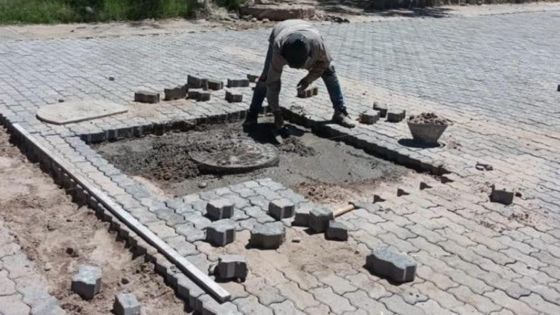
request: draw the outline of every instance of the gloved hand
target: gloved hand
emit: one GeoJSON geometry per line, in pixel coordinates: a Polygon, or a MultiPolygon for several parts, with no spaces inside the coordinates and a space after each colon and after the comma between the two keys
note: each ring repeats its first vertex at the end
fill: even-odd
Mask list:
{"type": "Polygon", "coordinates": [[[299,90],[304,90],[308,88],[310,84],[306,79],[307,78],[304,78],[298,83],[297,88],[299,90]]]}

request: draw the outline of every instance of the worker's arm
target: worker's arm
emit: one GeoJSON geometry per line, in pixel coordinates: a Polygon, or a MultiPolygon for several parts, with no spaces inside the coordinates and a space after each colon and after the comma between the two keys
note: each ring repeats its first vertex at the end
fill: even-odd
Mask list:
{"type": "Polygon", "coordinates": [[[277,47],[273,47],[272,58],[268,72],[266,80],[267,90],[267,97],[268,103],[272,111],[274,112],[279,110],[279,95],[281,88],[281,76],[283,68],[286,62],[282,56],[281,56],[277,47]]]}
{"type": "Polygon", "coordinates": [[[330,55],[323,42],[322,38],[319,38],[312,43],[313,54],[316,54],[313,57],[314,61],[309,69],[309,73],[303,80],[309,85],[323,75],[324,71],[330,66],[332,59],[330,55]]]}

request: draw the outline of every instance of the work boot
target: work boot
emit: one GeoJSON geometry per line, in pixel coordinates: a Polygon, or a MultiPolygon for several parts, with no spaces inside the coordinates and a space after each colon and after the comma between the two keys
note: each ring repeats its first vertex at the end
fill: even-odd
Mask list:
{"type": "Polygon", "coordinates": [[[284,121],[282,111],[277,111],[273,113],[274,117],[274,124],[276,129],[279,130],[283,128],[284,126],[284,121]]]}
{"type": "Polygon", "coordinates": [[[249,111],[247,114],[245,119],[243,123],[243,126],[251,126],[257,124],[258,120],[258,115],[257,113],[253,113],[249,111]]]}
{"type": "Polygon", "coordinates": [[[333,113],[332,121],[335,123],[347,128],[354,128],[356,125],[354,121],[352,121],[346,113],[339,111],[335,111],[334,115],[333,113]]]}

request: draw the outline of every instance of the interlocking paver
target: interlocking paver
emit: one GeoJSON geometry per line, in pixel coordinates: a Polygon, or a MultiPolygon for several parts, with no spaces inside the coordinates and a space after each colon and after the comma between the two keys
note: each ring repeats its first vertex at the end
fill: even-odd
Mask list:
{"type": "Polygon", "coordinates": [[[350,304],[349,300],[346,298],[336,294],[332,289],[327,287],[328,288],[316,288],[309,291],[320,301],[326,305],[328,305],[332,312],[337,314],[341,314],[345,312],[351,312],[356,310],[356,308],[350,304]]]}

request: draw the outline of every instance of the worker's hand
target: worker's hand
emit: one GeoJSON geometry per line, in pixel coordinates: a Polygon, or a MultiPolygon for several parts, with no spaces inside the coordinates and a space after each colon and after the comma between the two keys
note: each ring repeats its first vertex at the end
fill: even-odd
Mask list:
{"type": "Polygon", "coordinates": [[[297,87],[298,90],[304,90],[308,88],[310,84],[304,77],[298,84],[297,87]]]}

